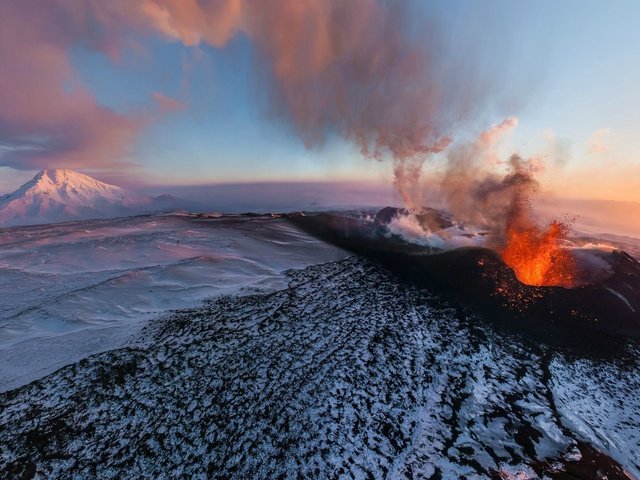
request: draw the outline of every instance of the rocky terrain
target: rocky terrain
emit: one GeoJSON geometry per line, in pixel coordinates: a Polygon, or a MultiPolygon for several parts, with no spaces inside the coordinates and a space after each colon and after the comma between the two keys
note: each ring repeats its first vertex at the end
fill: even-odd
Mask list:
{"type": "Polygon", "coordinates": [[[391,478],[632,478],[640,473],[640,399],[639,349],[629,343],[614,355],[599,357],[559,351],[495,328],[488,321],[455,309],[425,291],[404,285],[371,262],[353,258],[286,272],[288,286],[271,293],[219,297],[196,309],[180,310],[148,325],[137,343],[84,359],[35,382],[0,395],[0,478],[391,478]]]}

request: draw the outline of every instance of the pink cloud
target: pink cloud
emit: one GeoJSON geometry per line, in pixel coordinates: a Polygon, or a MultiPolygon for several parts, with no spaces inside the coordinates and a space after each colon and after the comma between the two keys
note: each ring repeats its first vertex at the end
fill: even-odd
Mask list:
{"type": "MultiPolygon", "coordinates": [[[[399,3],[368,0],[337,2],[321,0],[114,0],[102,2],[83,0],[32,0],[25,2],[8,0],[0,5],[0,140],[17,142],[36,137],[43,147],[39,150],[16,150],[0,159],[6,165],[27,168],[45,165],[103,167],[124,161],[135,137],[153,116],[183,108],[181,103],[160,93],[150,93],[161,109],[138,116],[125,116],[98,104],[90,91],[80,83],[68,59],[68,48],[79,43],[115,58],[134,34],[138,39],[150,34],[161,35],[190,47],[205,44],[223,48],[232,37],[242,33],[254,42],[263,70],[265,88],[270,88],[276,110],[290,120],[305,143],[310,146],[322,143],[328,132],[336,133],[356,143],[364,155],[377,158],[391,155],[402,168],[403,163],[444,149],[449,143],[450,126],[461,117],[468,105],[456,105],[452,99],[474,98],[475,85],[442,79],[437,49],[432,49],[429,30],[417,38],[410,38],[405,27],[409,17],[399,3]]],[[[445,71],[456,74],[451,65],[445,71]]]]}
{"type": "Polygon", "coordinates": [[[34,148],[18,148],[0,158],[3,164],[19,168],[35,168],[53,165],[71,167],[104,166],[116,164],[124,159],[127,148],[145,122],[144,118],[121,115],[97,103],[92,93],[80,83],[70,63],[67,50],[74,43],[83,42],[108,54],[113,54],[118,47],[120,24],[119,13],[123,13],[122,5],[95,7],[79,1],[58,2],[53,1],[9,2],[0,3],[0,134],[0,139],[18,145],[35,142],[34,148]],[[100,22],[105,28],[101,33],[90,25],[94,21],[100,22]]]}
{"type": "Polygon", "coordinates": [[[479,143],[485,148],[492,147],[508,132],[516,128],[519,122],[518,118],[514,117],[508,117],[501,122],[492,126],[481,134],[479,138],[479,143]]]}
{"type": "Polygon", "coordinates": [[[186,104],[176,99],[166,95],[159,92],[152,92],[152,97],[157,103],[163,111],[168,112],[173,112],[183,110],[187,108],[186,104]]]}

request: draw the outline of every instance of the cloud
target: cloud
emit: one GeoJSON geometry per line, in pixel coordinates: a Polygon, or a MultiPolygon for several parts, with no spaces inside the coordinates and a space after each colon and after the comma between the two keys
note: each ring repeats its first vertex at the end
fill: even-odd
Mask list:
{"type": "Polygon", "coordinates": [[[0,4],[0,142],[23,145],[36,143],[38,148],[21,148],[5,151],[0,160],[2,165],[26,169],[55,165],[72,167],[113,165],[123,158],[128,146],[144,123],[144,118],[121,115],[97,103],[92,93],[80,83],[69,61],[68,48],[77,43],[84,43],[107,54],[113,54],[117,49],[117,37],[118,21],[106,20],[117,13],[117,9],[97,7],[91,13],[89,6],[77,1],[59,2],[54,0],[23,2],[9,0],[0,4]],[[94,20],[105,29],[92,24],[94,20]],[[36,137],[38,142],[29,141],[36,137]]]}
{"type": "MultiPolygon", "coordinates": [[[[99,104],[90,90],[80,82],[67,56],[70,48],[79,44],[115,59],[129,43],[156,34],[192,47],[204,44],[220,49],[240,33],[253,41],[264,86],[270,91],[276,111],[289,121],[307,146],[319,145],[333,133],[356,143],[364,155],[375,158],[393,157],[399,172],[408,161],[414,171],[415,159],[447,148],[453,126],[482,99],[478,85],[441,56],[434,28],[415,28],[415,18],[403,3],[378,0],[352,0],[341,2],[321,0],[112,0],[103,2],[84,0],[8,0],[0,4],[0,142],[15,143],[34,135],[41,139],[41,150],[4,153],[0,163],[18,168],[31,168],[48,165],[103,168],[123,162],[140,130],[157,116],[185,107],[176,100],[157,92],[150,92],[160,109],[135,115],[124,115],[99,104]]],[[[496,128],[513,128],[508,118],[505,124],[496,128]]]]}
{"type": "Polygon", "coordinates": [[[611,141],[612,132],[610,128],[604,128],[595,131],[591,134],[587,143],[589,153],[603,153],[609,150],[611,141]]]}
{"type": "Polygon", "coordinates": [[[500,139],[507,133],[517,127],[519,122],[518,118],[512,116],[505,119],[501,122],[492,126],[481,134],[478,140],[482,147],[487,148],[495,146],[500,139]]]}
{"type": "Polygon", "coordinates": [[[152,97],[157,103],[163,111],[168,112],[173,112],[183,110],[187,108],[186,104],[176,99],[166,95],[159,92],[152,92],[152,97]]]}

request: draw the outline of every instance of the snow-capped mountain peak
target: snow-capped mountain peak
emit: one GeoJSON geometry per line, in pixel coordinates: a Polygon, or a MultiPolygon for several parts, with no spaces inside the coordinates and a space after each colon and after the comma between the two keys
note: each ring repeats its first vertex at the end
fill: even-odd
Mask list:
{"type": "Polygon", "coordinates": [[[68,169],[43,169],[31,180],[12,193],[0,198],[0,225],[5,226],[50,223],[91,218],[99,218],[130,215],[159,210],[154,198],[129,191],[117,186],[102,182],[87,175],[68,169]]]}
{"type": "Polygon", "coordinates": [[[129,196],[138,196],[119,187],[99,181],[87,175],[67,169],[43,169],[33,179],[22,186],[8,197],[13,199],[21,197],[33,197],[41,195],[47,195],[51,198],[67,203],[75,203],[79,201],[83,203],[100,198],[116,200],[124,200],[129,196]]]}

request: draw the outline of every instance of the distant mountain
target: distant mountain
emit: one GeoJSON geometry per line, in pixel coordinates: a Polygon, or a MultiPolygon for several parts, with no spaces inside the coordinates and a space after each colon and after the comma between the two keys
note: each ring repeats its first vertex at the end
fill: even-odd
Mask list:
{"type": "Polygon", "coordinates": [[[67,169],[46,169],[41,171],[30,181],[26,183],[13,193],[0,197],[0,226],[29,225],[33,224],[54,223],[73,220],[131,215],[169,210],[181,207],[179,199],[168,195],[157,197],[142,195],[97,180],[89,176],[67,169]]]}

